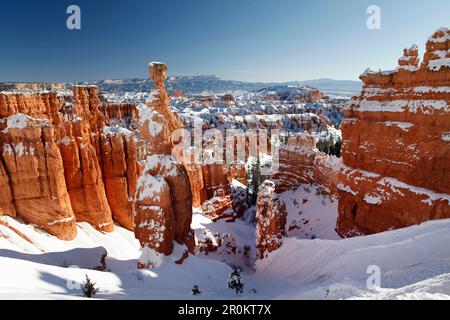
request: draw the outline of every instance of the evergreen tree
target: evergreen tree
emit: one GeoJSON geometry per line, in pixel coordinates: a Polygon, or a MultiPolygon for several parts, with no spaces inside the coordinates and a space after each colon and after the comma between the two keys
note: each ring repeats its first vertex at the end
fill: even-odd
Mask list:
{"type": "Polygon", "coordinates": [[[247,189],[248,201],[250,205],[255,205],[257,201],[258,191],[259,187],[263,181],[263,177],[261,171],[261,164],[259,156],[258,156],[255,163],[252,164],[248,177],[248,180],[250,180],[250,185],[247,189]]]}
{"type": "Polygon", "coordinates": [[[95,283],[92,283],[91,279],[89,278],[87,274],[85,275],[86,279],[85,282],[83,284],[83,288],[82,288],[84,296],[89,298],[94,297],[98,290],[98,288],[95,288],[95,283]]]}
{"type": "Polygon", "coordinates": [[[200,295],[201,293],[201,292],[198,287],[197,285],[194,285],[192,289],[192,294],[195,295],[200,295]]]}
{"type": "Polygon", "coordinates": [[[329,155],[334,155],[340,158],[341,154],[342,141],[339,137],[335,143],[333,137],[329,136],[328,138],[320,138],[316,145],[319,150],[329,155]]]}
{"type": "Polygon", "coordinates": [[[231,289],[235,290],[236,294],[240,294],[243,293],[244,283],[242,279],[240,274],[242,270],[239,267],[235,266],[229,276],[228,283],[228,288],[231,289]]]}

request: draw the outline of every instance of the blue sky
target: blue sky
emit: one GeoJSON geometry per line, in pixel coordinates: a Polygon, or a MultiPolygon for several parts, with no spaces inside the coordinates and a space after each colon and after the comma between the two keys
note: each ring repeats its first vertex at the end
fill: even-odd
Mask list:
{"type": "Polygon", "coordinates": [[[225,79],[252,81],[285,81],[327,78],[355,80],[368,67],[386,69],[393,69],[404,47],[418,43],[422,55],[425,41],[437,28],[450,25],[450,0],[419,1],[409,0],[344,0],[310,0],[167,0],[163,1],[141,0],[116,1],[108,0],[17,0],[0,3],[0,81],[73,81],[118,78],[147,77],[147,63],[154,60],[166,62],[169,66],[169,73],[175,75],[217,75],[225,79]],[[82,30],[70,31],[66,28],[66,8],[71,4],[79,4],[82,14],[82,30]],[[366,29],[367,7],[376,3],[381,9],[381,30],[366,29]]]}

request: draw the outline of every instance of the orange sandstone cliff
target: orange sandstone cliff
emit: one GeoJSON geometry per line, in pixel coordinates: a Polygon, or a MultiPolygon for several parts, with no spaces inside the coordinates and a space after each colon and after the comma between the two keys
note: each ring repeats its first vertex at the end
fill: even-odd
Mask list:
{"type": "Polygon", "coordinates": [[[399,60],[399,65],[395,71],[379,72],[367,71],[360,77],[364,84],[361,94],[348,105],[345,112],[345,119],[342,126],[344,167],[341,172],[339,186],[339,209],[338,232],[343,236],[374,233],[408,226],[432,219],[450,218],[450,31],[443,27],[428,39],[423,60],[420,64],[417,45],[404,50],[404,55],[399,60]]]}
{"type": "Polygon", "coordinates": [[[72,92],[37,89],[25,85],[24,89],[7,87],[9,91],[0,92],[0,137],[1,147],[0,176],[2,193],[0,197],[0,215],[16,216],[66,241],[76,236],[76,221],[87,221],[99,230],[107,232],[114,230],[114,221],[132,230],[132,200],[138,173],[133,137],[128,130],[115,132],[105,125],[108,119],[102,110],[108,109],[98,98],[98,88],[94,86],[74,86],[72,92]]]}

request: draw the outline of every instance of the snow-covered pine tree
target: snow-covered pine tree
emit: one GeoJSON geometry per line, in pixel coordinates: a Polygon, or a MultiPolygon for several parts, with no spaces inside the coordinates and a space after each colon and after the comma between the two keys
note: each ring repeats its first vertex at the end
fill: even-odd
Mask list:
{"type": "Polygon", "coordinates": [[[239,267],[235,266],[229,276],[228,283],[228,288],[231,289],[235,290],[236,294],[240,294],[243,293],[244,283],[242,279],[240,274],[242,270],[239,267]]]}
{"type": "Polygon", "coordinates": [[[195,295],[200,295],[201,293],[201,292],[198,287],[197,285],[194,285],[192,289],[192,294],[195,295]]]}

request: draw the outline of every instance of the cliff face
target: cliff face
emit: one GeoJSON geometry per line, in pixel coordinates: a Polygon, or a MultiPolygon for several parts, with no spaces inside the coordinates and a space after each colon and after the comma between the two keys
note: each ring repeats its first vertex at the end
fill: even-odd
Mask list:
{"type": "Polygon", "coordinates": [[[193,231],[190,226],[192,218],[192,198],[191,185],[187,168],[181,155],[171,153],[177,141],[172,134],[176,130],[182,128],[182,124],[176,115],[168,109],[169,99],[164,87],[164,83],[166,76],[166,65],[154,62],[150,67],[150,77],[154,81],[155,89],[153,93],[153,98],[148,100],[147,105],[140,113],[141,118],[139,132],[146,142],[147,151],[150,155],[144,162],[145,166],[142,175],[138,181],[136,198],[135,233],[143,248],[143,253],[138,264],[138,268],[150,268],[158,265],[158,260],[161,254],[170,255],[174,248],[174,241],[182,245],[186,245],[187,249],[178,262],[187,257],[189,251],[193,253],[195,244],[193,231]]]}
{"type": "Polygon", "coordinates": [[[135,182],[138,171],[136,164],[136,153],[132,136],[119,132],[113,137],[107,130],[104,134],[105,117],[101,110],[97,87],[86,87],[74,86],[72,94],[65,92],[61,94],[39,90],[33,93],[28,91],[35,89],[24,88],[23,92],[0,92],[0,135],[2,156],[0,170],[3,192],[0,198],[0,214],[17,215],[27,222],[35,225],[62,239],[71,239],[76,235],[75,221],[87,221],[99,230],[108,232],[114,229],[113,219],[127,228],[132,228],[132,210],[129,199],[135,189],[135,182]],[[126,177],[125,180],[110,182],[117,176],[126,177]],[[128,208],[123,209],[124,195],[128,208]],[[128,215],[127,220],[122,217],[128,215]]]}
{"type": "Polygon", "coordinates": [[[367,71],[360,77],[364,84],[361,94],[347,106],[342,127],[343,141],[343,159],[345,166],[341,173],[339,187],[340,191],[338,232],[344,236],[380,232],[388,229],[409,226],[426,220],[450,217],[450,116],[450,30],[442,28],[428,39],[423,61],[419,63],[417,45],[405,50],[397,69],[390,72],[379,72],[367,71]]]}
{"type": "Polygon", "coordinates": [[[301,184],[315,184],[320,187],[322,193],[337,196],[338,192],[337,187],[337,183],[341,161],[337,158],[333,156],[329,156],[316,149],[316,143],[312,136],[302,135],[304,136],[295,136],[288,139],[287,145],[281,145],[278,157],[274,160],[279,162],[279,169],[272,177],[276,187],[276,192],[279,193],[292,189],[301,184]]]}
{"type": "Polygon", "coordinates": [[[0,213],[13,216],[17,215],[27,223],[32,223],[41,228],[66,240],[74,238],[76,232],[75,219],[65,181],[62,157],[55,142],[53,128],[47,120],[38,120],[22,114],[15,114],[5,119],[8,126],[2,132],[0,138],[2,145],[2,159],[0,167],[2,175],[2,189],[6,191],[1,194],[2,209],[0,213]]]}
{"type": "Polygon", "coordinates": [[[124,227],[130,230],[134,230],[134,225],[133,212],[135,211],[134,202],[134,196],[136,192],[137,181],[140,171],[137,161],[136,154],[136,145],[133,133],[125,129],[119,130],[115,130],[112,128],[105,128],[101,136],[100,143],[100,152],[101,166],[103,170],[103,179],[108,203],[111,209],[114,220],[124,227]]]}

